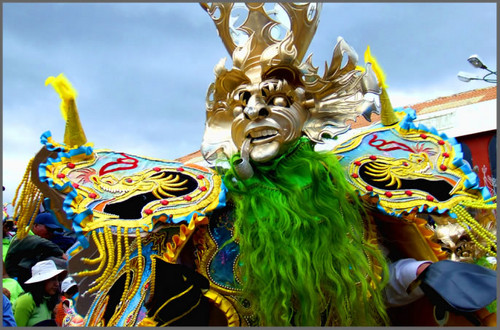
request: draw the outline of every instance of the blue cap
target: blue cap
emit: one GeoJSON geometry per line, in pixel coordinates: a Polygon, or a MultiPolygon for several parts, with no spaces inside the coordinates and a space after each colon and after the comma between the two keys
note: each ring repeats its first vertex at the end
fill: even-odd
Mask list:
{"type": "Polygon", "coordinates": [[[60,231],[64,231],[62,227],[57,221],[53,215],[49,213],[41,213],[36,216],[34,223],[44,225],[49,228],[60,231]]]}

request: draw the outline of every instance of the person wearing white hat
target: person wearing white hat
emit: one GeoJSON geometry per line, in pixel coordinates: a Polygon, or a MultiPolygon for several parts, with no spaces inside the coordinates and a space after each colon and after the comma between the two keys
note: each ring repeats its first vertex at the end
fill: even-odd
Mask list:
{"type": "Polygon", "coordinates": [[[75,305],[76,298],[78,294],[78,286],[75,280],[71,277],[66,277],[61,284],[61,289],[62,293],[61,302],[57,304],[54,310],[55,315],[55,319],[57,326],[63,327],[70,326],[74,327],[79,326],[83,326],[84,322],[82,317],[76,312],[75,305]]]}
{"type": "Polygon", "coordinates": [[[27,285],[27,292],[19,297],[15,302],[13,307],[15,320],[18,326],[56,325],[52,313],[54,308],[58,302],[60,294],[60,280],[66,277],[67,271],[63,269],[58,269],[53,260],[45,260],[37,263],[32,267],[32,277],[25,281],[27,285]]]}
{"type": "Polygon", "coordinates": [[[62,281],[61,286],[61,291],[64,296],[69,299],[71,299],[77,292],[78,294],[78,287],[76,282],[72,277],[68,276],[62,281]]]}

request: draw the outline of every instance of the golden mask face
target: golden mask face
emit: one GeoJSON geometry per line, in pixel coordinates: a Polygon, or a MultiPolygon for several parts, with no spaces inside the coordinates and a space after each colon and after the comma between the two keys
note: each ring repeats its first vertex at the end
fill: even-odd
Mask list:
{"type": "Polygon", "coordinates": [[[449,223],[445,225],[438,226],[435,232],[435,236],[438,243],[444,251],[448,252],[450,261],[473,262],[478,251],[475,251],[474,244],[465,229],[457,223],[449,223]]]}
{"type": "Polygon", "coordinates": [[[294,89],[283,80],[269,79],[257,84],[244,84],[235,89],[231,95],[231,107],[234,117],[231,127],[231,138],[240,152],[246,140],[250,157],[253,161],[260,163],[269,161],[280,155],[302,135],[302,129],[308,117],[308,113],[302,106],[300,101],[304,90],[300,88],[294,89]]]}

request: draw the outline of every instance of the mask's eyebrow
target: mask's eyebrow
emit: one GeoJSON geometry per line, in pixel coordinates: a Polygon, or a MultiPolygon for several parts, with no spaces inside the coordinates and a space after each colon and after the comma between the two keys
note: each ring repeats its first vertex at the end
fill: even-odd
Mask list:
{"type": "Polygon", "coordinates": [[[267,96],[267,92],[273,94],[273,93],[284,92],[286,91],[288,86],[289,86],[286,80],[272,79],[274,80],[267,80],[259,84],[260,90],[262,91],[263,95],[267,96]]]}

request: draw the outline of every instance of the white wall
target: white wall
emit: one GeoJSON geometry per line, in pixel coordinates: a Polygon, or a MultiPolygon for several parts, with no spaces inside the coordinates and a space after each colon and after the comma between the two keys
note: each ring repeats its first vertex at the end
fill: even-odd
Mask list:
{"type": "Polygon", "coordinates": [[[439,133],[444,133],[449,137],[458,137],[487,131],[496,130],[497,126],[497,107],[496,99],[459,107],[444,110],[427,114],[418,114],[414,124],[422,124],[428,127],[435,127],[439,133]]]}

